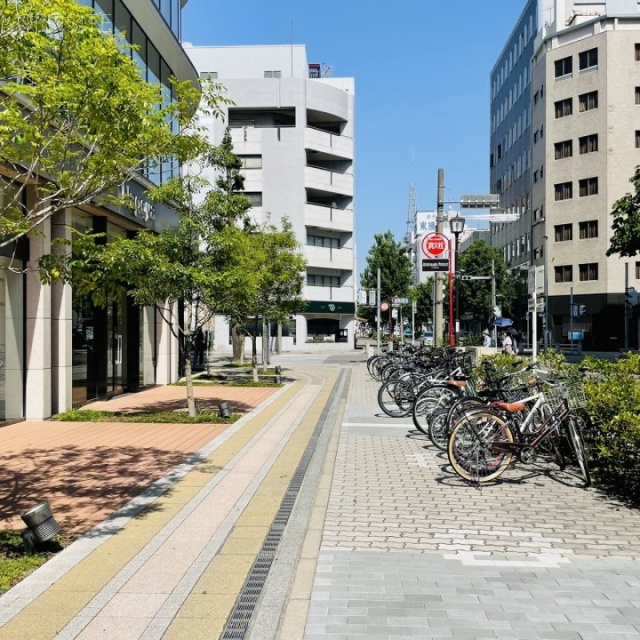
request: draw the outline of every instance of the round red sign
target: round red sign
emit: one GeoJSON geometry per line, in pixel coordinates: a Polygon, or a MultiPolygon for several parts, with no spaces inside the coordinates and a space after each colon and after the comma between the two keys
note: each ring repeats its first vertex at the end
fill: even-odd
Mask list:
{"type": "Polygon", "coordinates": [[[424,237],[422,241],[422,250],[425,255],[431,257],[437,257],[442,255],[448,248],[448,239],[443,234],[433,233],[424,237]]]}

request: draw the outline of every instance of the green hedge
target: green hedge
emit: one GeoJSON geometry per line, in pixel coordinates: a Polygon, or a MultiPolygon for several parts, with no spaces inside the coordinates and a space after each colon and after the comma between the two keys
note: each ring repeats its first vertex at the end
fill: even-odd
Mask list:
{"type": "MultiPolygon", "coordinates": [[[[590,466],[599,486],[640,506],[640,354],[625,354],[613,361],[602,360],[588,355],[580,364],[568,364],[561,353],[550,349],[540,353],[538,359],[542,368],[549,371],[553,377],[584,379],[586,403],[582,413],[587,426],[584,436],[589,453],[590,466]],[[588,368],[590,372],[583,376],[580,368],[588,368]]],[[[505,373],[511,369],[515,361],[523,363],[526,359],[497,354],[483,357],[480,362],[489,361],[494,368],[505,373]]],[[[477,368],[474,375],[479,376],[482,368],[477,368]]]]}

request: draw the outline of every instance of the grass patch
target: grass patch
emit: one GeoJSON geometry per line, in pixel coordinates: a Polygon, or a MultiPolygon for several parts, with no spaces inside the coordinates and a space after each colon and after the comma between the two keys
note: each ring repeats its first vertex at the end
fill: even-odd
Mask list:
{"type": "Polygon", "coordinates": [[[62,548],[59,542],[53,541],[43,545],[42,550],[32,553],[27,553],[20,532],[10,531],[0,531],[0,594],[7,591],[47,561],[58,551],[62,548]]]}
{"type": "Polygon", "coordinates": [[[201,410],[195,418],[190,418],[187,411],[125,412],[100,411],[88,409],[73,409],[53,416],[52,420],[76,422],[118,422],[141,423],[171,423],[192,424],[209,423],[224,424],[233,423],[239,419],[239,415],[234,414],[227,418],[222,418],[217,411],[201,410]]]}

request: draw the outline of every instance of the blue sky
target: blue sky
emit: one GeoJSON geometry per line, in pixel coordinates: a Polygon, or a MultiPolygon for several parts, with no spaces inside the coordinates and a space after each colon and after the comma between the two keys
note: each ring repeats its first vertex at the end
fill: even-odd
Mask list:
{"type": "Polygon", "coordinates": [[[435,210],[438,168],[445,169],[445,200],[457,201],[462,194],[489,193],[489,73],[527,0],[394,0],[325,0],[316,3],[305,0],[246,0],[241,3],[215,2],[211,0],[189,0],[183,12],[183,40],[199,45],[305,44],[309,61],[330,65],[334,76],[353,76],[356,83],[356,119],[355,200],[358,273],[364,268],[366,256],[374,241],[374,234],[390,229],[399,241],[405,236],[411,182],[415,183],[418,210],[435,210]]]}

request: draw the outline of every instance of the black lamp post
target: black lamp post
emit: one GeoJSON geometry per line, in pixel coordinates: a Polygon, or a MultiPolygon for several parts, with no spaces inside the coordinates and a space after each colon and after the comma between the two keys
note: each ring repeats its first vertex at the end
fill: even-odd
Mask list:
{"type": "Polygon", "coordinates": [[[459,320],[458,316],[459,312],[459,289],[458,285],[459,269],[458,257],[459,249],[459,236],[464,230],[465,222],[465,218],[457,215],[449,219],[450,229],[455,237],[455,246],[454,250],[455,266],[455,320],[455,343],[458,347],[459,337],[459,320]]]}

